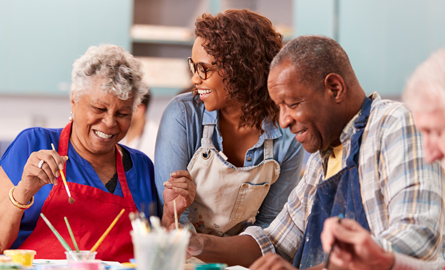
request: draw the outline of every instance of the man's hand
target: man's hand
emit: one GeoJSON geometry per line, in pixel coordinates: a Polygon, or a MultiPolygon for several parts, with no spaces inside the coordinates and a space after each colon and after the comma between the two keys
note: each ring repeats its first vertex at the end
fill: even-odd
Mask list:
{"type": "Polygon", "coordinates": [[[292,266],[289,262],[285,260],[280,256],[274,253],[270,252],[256,260],[249,268],[251,270],[298,270],[292,266]]]}
{"type": "Polygon", "coordinates": [[[368,270],[376,269],[389,270],[394,262],[394,255],[391,253],[384,250],[373,240],[369,232],[362,227],[356,221],[349,219],[342,219],[340,224],[337,217],[332,217],[325,221],[323,230],[321,237],[323,249],[326,253],[330,252],[331,248],[335,241],[337,241],[330,258],[331,263],[344,268],[351,269],[359,269],[368,270]]]}

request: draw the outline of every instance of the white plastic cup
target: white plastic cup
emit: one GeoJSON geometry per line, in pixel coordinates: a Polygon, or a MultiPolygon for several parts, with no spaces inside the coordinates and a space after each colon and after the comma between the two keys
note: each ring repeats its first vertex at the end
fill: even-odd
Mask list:
{"type": "Polygon", "coordinates": [[[76,270],[103,270],[102,264],[101,261],[97,260],[93,260],[95,261],[86,261],[72,262],[68,265],[71,267],[76,270]]]}
{"type": "Polygon", "coordinates": [[[91,252],[88,250],[82,250],[78,252],[74,250],[75,251],[67,251],[65,252],[67,260],[68,265],[69,264],[73,262],[77,262],[94,261],[97,253],[95,250],[95,252],[91,252]]]}
{"type": "Polygon", "coordinates": [[[190,236],[190,232],[186,230],[173,230],[169,232],[155,233],[151,233],[144,235],[136,235],[133,231],[131,232],[134,249],[137,270],[184,270],[186,255],[186,250],[190,236]]]}

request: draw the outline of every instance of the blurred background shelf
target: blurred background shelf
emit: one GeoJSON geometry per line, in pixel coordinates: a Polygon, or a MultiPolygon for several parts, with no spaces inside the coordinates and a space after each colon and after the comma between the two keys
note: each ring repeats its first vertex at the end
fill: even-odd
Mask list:
{"type": "Polygon", "coordinates": [[[143,39],[133,38],[132,41],[134,43],[142,43],[155,44],[170,45],[174,45],[187,46],[191,48],[194,42],[194,39],[184,40],[176,40],[156,39],[152,39],[146,38],[148,39],[143,39]]]}
{"type": "Polygon", "coordinates": [[[274,1],[264,0],[165,0],[161,1],[153,0],[134,0],[134,9],[133,24],[130,32],[132,40],[132,51],[135,56],[156,59],[158,61],[144,62],[146,73],[149,78],[146,80],[152,89],[153,96],[171,96],[191,86],[190,77],[186,63],[186,59],[191,55],[191,50],[194,40],[194,24],[196,19],[206,12],[214,14],[227,9],[249,9],[257,12],[269,18],[273,23],[279,32],[285,36],[285,40],[291,40],[294,36],[293,27],[293,11],[292,7],[294,0],[278,0],[274,1]],[[163,68],[162,58],[171,68],[163,68]]]}
{"type": "Polygon", "coordinates": [[[132,42],[141,43],[165,44],[180,45],[189,46],[193,45],[194,39],[192,31],[186,27],[163,26],[161,25],[137,24],[133,24],[130,31],[132,42]]]}

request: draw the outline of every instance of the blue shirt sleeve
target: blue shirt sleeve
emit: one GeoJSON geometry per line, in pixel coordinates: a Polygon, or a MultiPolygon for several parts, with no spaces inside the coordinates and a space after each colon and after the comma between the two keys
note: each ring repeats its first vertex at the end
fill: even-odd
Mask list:
{"type": "Polygon", "coordinates": [[[304,150],[301,144],[294,139],[294,135],[287,129],[281,129],[282,135],[279,139],[274,140],[274,160],[282,160],[280,167],[280,173],[279,177],[275,183],[271,185],[270,189],[261,206],[257,215],[254,225],[259,226],[264,229],[269,226],[269,225],[281,211],[289,196],[292,190],[299,184],[301,169],[303,165],[304,150]]]}
{"type": "MultiPolygon", "coordinates": [[[[8,177],[15,186],[21,181],[21,179],[24,167],[31,153],[44,149],[51,149],[51,145],[52,141],[57,146],[61,129],[57,130],[38,128],[30,128],[22,131],[10,145],[0,160],[0,165],[8,177]]],[[[18,248],[31,233],[35,227],[42,207],[52,188],[53,184],[46,184],[34,196],[34,204],[28,209],[24,213],[21,221],[19,234],[16,239],[11,248],[18,248]]]]}
{"type": "Polygon", "coordinates": [[[189,162],[200,143],[197,132],[193,130],[192,121],[200,121],[193,117],[187,117],[187,111],[196,109],[192,104],[186,105],[175,97],[170,102],[166,108],[162,116],[157,136],[155,154],[155,182],[161,204],[164,204],[163,194],[164,188],[163,183],[169,180],[171,173],[178,170],[186,170],[189,162]],[[195,146],[193,142],[198,142],[195,146]]]}
{"type": "Polygon", "coordinates": [[[31,153],[44,149],[51,149],[51,142],[58,143],[58,134],[60,131],[49,132],[52,131],[41,128],[30,128],[22,131],[10,145],[0,160],[0,164],[7,175],[14,185],[17,185],[21,179],[24,167],[31,153]]]}

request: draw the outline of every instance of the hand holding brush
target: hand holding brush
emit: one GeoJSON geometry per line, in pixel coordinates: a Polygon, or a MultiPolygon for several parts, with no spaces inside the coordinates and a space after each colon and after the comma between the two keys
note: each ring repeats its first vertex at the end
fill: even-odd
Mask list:
{"type": "Polygon", "coordinates": [[[337,268],[370,270],[377,269],[390,269],[395,260],[393,253],[385,251],[374,239],[369,231],[364,228],[355,220],[345,218],[340,220],[334,216],[325,220],[323,231],[321,234],[321,239],[324,252],[330,252],[329,264],[326,264],[326,270],[330,264],[334,264],[337,268]]]}
{"type": "Polygon", "coordinates": [[[68,158],[67,156],[60,156],[56,151],[45,149],[44,149],[31,153],[23,169],[21,180],[17,185],[12,187],[9,192],[9,198],[12,204],[21,210],[25,210],[31,207],[34,201],[34,196],[44,185],[51,184],[57,185],[57,179],[60,175],[60,170],[64,165],[68,158]]]}
{"type": "MultiPolygon", "coordinates": [[[[329,269],[330,257],[337,243],[337,242],[335,239],[334,242],[331,247],[331,249],[326,259],[325,268],[324,266],[323,270],[327,270],[329,269]]],[[[340,224],[343,217],[343,214],[339,214],[338,219],[338,223],[340,224]]]]}

